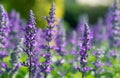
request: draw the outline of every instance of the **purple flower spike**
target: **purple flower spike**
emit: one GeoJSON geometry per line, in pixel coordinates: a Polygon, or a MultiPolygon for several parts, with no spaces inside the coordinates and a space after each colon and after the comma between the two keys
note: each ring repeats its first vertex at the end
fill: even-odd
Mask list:
{"type": "Polygon", "coordinates": [[[99,18],[97,23],[96,23],[92,29],[94,38],[93,42],[94,40],[94,44],[101,45],[99,44],[107,40],[108,36],[107,38],[108,34],[106,34],[106,28],[104,24],[104,20],[101,18],[99,18]]]}
{"type": "Polygon", "coordinates": [[[95,74],[95,78],[98,78],[98,76],[103,70],[104,63],[101,62],[101,58],[104,56],[104,52],[101,50],[97,50],[92,53],[95,57],[96,59],[94,63],[93,61],[94,68],[95,69],[93,69],[95,74]]]}
{"type": "Polygon", "coordinates": [[[34,78],[34,75],[37,74],[32,72],[35,72],[37,67],[36,64],[37,63],[39,62],[37,62],[38,60],[36,53],[37,54],[36,50],[37,52],[36,47],[37,47],[36,44],[37,44],[36,41],[36,34],[37,30],[35,26],[36,24],[34,15],[32,10],[30,10],[28,23],[25,29],[25,40],[24,44],[25,46],[24,50],[25,52],[28,56],[27,62],[23,62],[22,65],[27,66],[29,70],[29,78],[34,78]]]}
{"type": "MultiPolygon", "coordinates": [[[[25,39],[24,44],[24,51],[27,55],[28,56],[27,61],[23,62],[22,65],[28,67],[29,71],[29,78],[42,78],[41,72],[42,74],[43,67],[41,63],[39,63],[39,60],[38,62],[40,55],[39,50],[39,46],[41,46],[41,44],[42,43],[38,44],[40,41],[38,40],[42,40],[38,37],[36,37],[40,34],[41,34],[42,31],[41,30],[37,30],[36,25],[35,18],[32,10],[30,10],[29,17],[29,19],[27,25],[25,29],[25,37],[24,41],[25,39]]],[[[46,56],[46,57],[50,57],[48,56],[50,55],[46,56]]]]}
{"type": "Polygon", "coordinates": [[[112,34],[113,32],[113,38],[115,45],[120,38],[120,33],[119,35],[120,29],[119,25],[120,25],[119,17],[120,11],[117,4],[118,0],[115,0],[114,4],[113,5],[113,18],[112,19],[113,29],[112,34]]]}
{"type": "Polygon", "coordinates": [[[20,67],[20,63],[19,59],[21,56],[22,51],[23,53],[23,43],[24,41],[22,37],[19,41],[11,54],[11,57],[10,62],[12,67],[9,69],[5,71],[9,74],[13,74],[16,73],[16,72],[19,68],[20,67]]]}
{"type": "Polygon", "coordinates": [[[50,10],[49,15],[49,16],[44,17],[46,20],[48,25],[47,26],[45,30],[44,29],[45,37],[44,35],[45,40],[45,44],[42,45],[43,48],[45,52],[44,58],[45,56],[45,62],[43,62],[43,66],[44,70],[43,73],[44,71],[44,77],[46,78],[48,73],[52,70],[51,69],[51,65],[50,67],[52,61],[51,58],[52,57],[51,50],[53,49],[53,45],[49,44],[52,42],[54,42],[55,38],[55,33],[56,31],[54,27],[56,26],[55,21],[56,21],[55,12],[56,8],[55,10],[55,5],[53,2],[50,10]],[[49,68],[49,72],[48,71],[49,68]]]}
{"type": "Polygon", "coordinates": [[[25,45],[26,47],[25,52],[29,55],[27,56],[32,56],[35,50],[34,51],[35,45],[36,33],[36,29],[35,25],[36,25],[34,18],[34,16],[32,10],[30,10],[30,12],[29,16],[30,14],[28,24],[25,30],[26,34],[25,35],[25,45]]]}
{"type": "MultiPolygon", "coordinates": [[[[69,51],[71,55],[77,55],[78,49],[80,45],[81,47],[81,44],[79,43],[81,43],[79,38],[77,37],[79,37],[76,31],[74,30],[71,32],[70,33],[69,41],[68,45],[71,45],[71,49],[69,51]]],[[[75,56],[75,58],[79,58],[77,57],[75,56]]],[[[82,28],[82,30],[83,30],[83,29],[82,28]]]]}
{"type": "Polygon", "coordinates": [[[66,52],[65,48],[66,46],[66,33],[65,28],[61,25],[60,25],[56,28],[58,28],[57,33],[57,35],[55,40],[56,46],[55,44],[54,48],[58,55],[63,56],[61,57],[65,56],[66,52]]]}
{"type": "Polygon", "coordinates": [[[8,29],[8,18],[7,14],[4,9],[2,5],[0,5],[0,60],[1,60],[5,57],[7,53],[6,52],[5,54],[6,50],[5,48],[7,47],[7,39],[9,30],[8,29]]]}
{"type": "Polygon", "coordinates": [[[119,3],[118,0],[114,0],[114,3],[110,9],[108,14],[107,15],[106,21],[107,29],[108,37],[110,45],[109,47],[112,48],[118,46],[120,41],[120,36],[119,31],[120,33],[120,26],[119,28],[120,22],[119,20],[120,18],[119,14],[120,16],[120,10],[118,6],[119,6],[118,3],[119,3]]]}
{"type": "Polygon", "coordinates": [[[81,57],[81,62],[80,63],[84,65],[86,65],[87,61],[86,62],[86,57],[88,57],[88,56],[87,52],[90,50],[90,46],[91,42],[90,44],[92,38],[90,34],[90,32],[89,28],[87,24],[85,24],[83,37],[82,40],[83,38],[82,42],[83,40],[81,48],[79,53],[81,57]]]}
{"type": "Polygon", "coordinates": [[[82,38],[82,47],[81,45],[79,53],[80,57],[80,64],[79,71],[82,72],[82,78],[84,78],[85,73],[88,71],[89,71],[89,67],[85,66],[87,65],[87,60],[88,54],[87,53],[91,48],[90,49],[91,44],[90,46],[91,42],[92,36],[91,37],[89,26],[86,24],[84,24],[84,30],[82,38]]]}
{"type": "Polygon", "coordinates": [[[10,31],[8,37],[9,41],[8,42],[8,47],[9,49],[14,48],[19,40],[19,38],[23,38],[23,37],[25,33],[23,31],[23,27],[27,26],[26,25],[26,23],[27,22],[23,21],[24,20],[20,18],[20,14],[14,10],[12,10],[9,15],[9,27],[10,31]]]}

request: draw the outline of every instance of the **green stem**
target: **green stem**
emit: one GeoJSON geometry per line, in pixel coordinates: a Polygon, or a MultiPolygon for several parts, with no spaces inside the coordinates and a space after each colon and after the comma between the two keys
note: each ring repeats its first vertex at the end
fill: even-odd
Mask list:
{"type": "Polygon", "coordinates": [[[32,74],[31,69],[32,65],[31,67],[32,62],[31,59],[31,55],[30,57],[30,61],[29,72],[29,78],[32,78],[32,74]]]}
{"type": "Polygon", "coordinates": [[[47,73],[45,73],[44,76],[44,78],[47,78],[47,73]]]}
{"type": "Polygon", "coordinates": [[[98,78],[98,75],[95,71],[95,78],[98,78]]]}
{"type": "Polygon", "coordinates": [[[82,72],[82,78],[84,78],[85,74],[85,72],[82,72]]]}

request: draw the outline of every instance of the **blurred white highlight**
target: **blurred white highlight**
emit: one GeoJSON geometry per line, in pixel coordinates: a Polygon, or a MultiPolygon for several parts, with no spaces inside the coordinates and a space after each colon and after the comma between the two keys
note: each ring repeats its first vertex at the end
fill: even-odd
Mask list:
{"type": "Polygon", "coordinates": [[[110,4],[114,1],[112,0],[75,0],[78,2],[76,3],[82,4],[86,4],[92,6],[105,6],[112,5],[110,4]]]}

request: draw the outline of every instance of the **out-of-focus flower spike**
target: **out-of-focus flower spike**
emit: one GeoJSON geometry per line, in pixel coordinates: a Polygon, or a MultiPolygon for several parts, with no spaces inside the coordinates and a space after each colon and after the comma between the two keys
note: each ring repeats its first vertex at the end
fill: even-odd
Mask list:
{"type": "Polygon", "coordinates": [[[25,39],[21,38],[16,47],[15,47],[13,51],[15,52],[11,53],[11,58],[10,62],[12,66],[12,69],[11,67],[9,71],[7,71],[9,74],[14,73],[19,69],[20,63],[19,59],[21,56],[22,51],[23,53],[23,44],[24,40],[25,39]]]}
{"type": "Polygon", "coordinates": [[[98,78],[99,74],[105,70],[103,68],[104,64],[101,60],[101,59],[104,55],[104,52],[101,50],[99,49],[97,50],[92,53],[95,57],[96,61],[95,59],[95,62],[93,62],[94,68],[93,70],[95,74],[95,78],[98,78]]]}
{"type": "Polygon", "coordinates": [[[52,61],[51,56],[52,58],[51,50],[52,50],[54,45],[51,45],[52,41],[53,43],[55,39],[55,35],[54,35],[56,32],[56,30],[54,29],[56,25],[55,23],[56,21],[55,12],[56,8],[55,10],[55,5],[56,4],[52,3],[49,14],[50,15],[45,17],[46,20],[48,25],[47,26],[45,30],[44,29],[45,37],[45,44],[43,44],[43,48],[45,52],[44,57],[45,57],[45,61],[41,64],[43,64],[43,67],[41,68],[45,69],[41,71],[44,73],[44,77],[46,78],[48,73],[52,72],[51,71],[51,65],[52,61]]]}
{"type": "Polygon", "coordinates": [[[23,28],[26,26],[26,21],[23,21],[23,19],[21,19],[20,14],[14,10],[12,10],[9,15],[9,29],[10,31],[8,37],[8,50],[11,50],[9,49],[14,48],[18,41],[16,41],[20,39],[18,38],[23,38],[24,36],[23,28]]]}
{"type": "MultiPolygon", "coordinates": [[[[113,42],[113,44],[115,44],[115,45],[113,45],[113,47],[118,46],[116,45],[120,41],[120,33],[119,33],[120,32],[120,28],[119,25],[120,25],[119,17],[120,18],[119,14],[120,15],[120,9],[119,10],[118,3],[117,2],[118,2],[118,0],[114,0],[113,8],[112,8],[112,28],[114,29],[112,30],[112,38],[111,39],[113,40],[111,42],[113,42]]],[[[112,44],[112,43],[111,43],[112,44]]]]}
{"type": "Polygon", "coordinates": [[[7,51],[5,51],[7,46],[7,39],[9,30],[8,25],[9,19],[8,21],[8,16],[5,10],[4,9],[4,8],[1,4],[0,6],[0,55],[1,57],[0,60],[4,58],[4,57],[1,56],[7,56],[6,55],[8,53],[4,53],[7,51]],[[5,55],[4,55],[4,54],[5,54],[5,55]]]}
{"type": "Polygon", "coordinates": [[[60,24],[62,25],[58,25],[57,30],[58,28],[57,32],[56,36],[57,35],[55,40],[56,46],[55,44],[55,49],[58,55],[62,56],[63,57],[66,53],[65,46],[66,48],[66,33],[65,29],[61,23],[60,24]]]}
{"type": "MultiPolygon", "coordinates": [[[[8,31],[9,33],[8,22],[9,22],[7,13],[4,9],[3,5],[0,5],[0,68],[3,68],[2,67],[1,65],[3,65],[4,68],[5,65],[6,68],[5,63],[4,66],[3,63],[2,62],[3,58],[7,56],[8,54],[6,51],[7,43],[8,31]]],[[[1,76],[3,72],[2,70],[0,69],[0,73],[1,71],[0,76],[1,76]]]]}

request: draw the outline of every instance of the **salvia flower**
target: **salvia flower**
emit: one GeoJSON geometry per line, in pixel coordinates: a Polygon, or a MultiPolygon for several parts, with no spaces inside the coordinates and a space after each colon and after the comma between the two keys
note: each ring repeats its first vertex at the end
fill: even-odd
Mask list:
{"type": "Polygon", "coordinates": [[[117,46],[116,43],[117,45],[120,39],[120,35],[119,33],[120,31],[120,26],[119,28],[120,23],[119,18],[120,18],[119,14],[120,16],[120,9],[118,7],[118,3],[117,5],[118,1],[119,0],[114,0],[114,4],[113,4],[112,8],[111,12],[112,10],[112,21],[111,19],[112,24],[112,28],[111,33],[112,31],[110,38],[109,37],[110,43],[110,47],[114,47],[117,46]]]}
{"type": "MultiPolygon", "coordinates": [[[[66,44],[67,46],[66,41],[66,31],[62,23],[60,22],[58,23],[60,24],[55,27],[57,28],[56,31],[57,29],[56,33],[55,44],[53,48],[60,57],[61,55],[61,58],[56,61],[55,64],[55,65],[60,66],[64,64],[65,63],[64,56],[66,56],[67,51],[66,48],[66,44]]],[[[58,76],[64,76],[65,72],[61,71],[64,69],[61,69],[56,72],[60,75],[58,76]]]]}
{"type": "Polygon", "coordinates": [[[24,40],[25,39],[21,38],[16,46],[11,54],[11,58],[10,62],[12,66],[12,68],[11,68],[6,71],[8,74],[12,74],[16,72],[19,68],[20,67],[20,63],[19,59],[21,56],[22,51],[23,53],[23,44],[24,40]]]}
{"type": "Polygon", "coordinates": [[[56,31],[54,28],[56,26],[55,21],[56,23],[55,10],[55,5],[53,2],[50,10],[49,15],[48,17],[44,17],[46,20],[48,25],[46,29],[44,31],[45,35],[45,39],[46,41],[44,45],[43,46],[44,50],[45,48],[45,54],[43,55],[45,58],[46,59],[44,63],[43,64],[44,68],[43,66],[44,70],[45,71],[43,71],[45,75],[45,78],[46,78],[47,74],[50,73],[51,69],[51,66],[50,66],[52,62],[51,58],[52,56],[51,51],[53,46],[52,43],[54,42],[55,36],[54,35],[56,31]]]}
{"type": "Polygon", "coordinates": [[[14,48],[17,43],[17,41],[19,38],[23,38],[24,34],[23,29],[24,26],[25,28],[26,22],[22,21],[24,20],[20,18],[20,14],[14,10],[12,10],[9,15],[9,27],[10,31],[8,36],[10,37],[8,38],[9,39],[8,44],[8,46],[9,50],[10,48],[14,48]]]}
{"type": "MultiPolygon", "coordinates": [[[[7,14],[2,5],[0,5],[0,68],[2,68],[1,65],[3,64],[1,64],[4,57],[5,57],[9,54],[6,52],[7,41],[8,33],[9,30],[8,29],[8,18],[7,14]]],[[[1,74],[0,72],[1,75],[2,71],[1,69],[0,69],[1,74]]]]}
{"type": "Polygon", "coordinates": [[[95,45],[96,44],[99,45],[100,43],[106,40],[107,40],[108,36],[107,38],[106,29],[106,28],[104,24],[104,22],[102,18],[99,18],[98,21],[92,29],[94,38],[93,40],[95,45]]]}
{"type": "Polygon", "coordinates": [[[69,44],[67,45],[71,45],[71,48],[69,52],[71,53],[69,54],[76,55],[78,51],[78,46],[82,45],[78,43],[80,42],[78,41],[80,41],[78,37],[77,33],[74,29],[71,33],[70,31],[69,44]]]}
{"type": "Polygon", "coordinates": [[[82,45],[81,42],[80,38],[82,37],[78,37],[78,35],[76,31],[74,30],[72,30],[69,35],[68,39],[67,43],[68,41],[67,46],[68,46],[72,47],[68,50],[67,51],[67,55],[71,55],[75,58],[74,59],[70,59],[67,61],[71,64],[78,60],[79,59],[79,55],[78,51],[81,50],[78,48],[82,45]]]}
{"type": "Polygon", "coordinates": [[[106,54],[105,56],[107,60],[104,62],[106,62],[106,66],[110,66],[109,67],[113,65],[114,65],[111,60],[116,59],[118,59],[119,55],[118,51],[116,50],[109,50],[106,54]]]}
{"type": "Polygon", "coordinates": [[[113,57],[117,57],[118,53],[116,50],[111,50],[108,52],[108,56],[109,58],[113,57]]]}
{"type": "Polygon", "coordinates": [[[33,13],[32,10],[30,10],[28,23],[25,29],[25,35],[24,46],[25,46],[24,50],[28,57],[27,61],[22,63],[22,65],[27,66],[29,70],[29,78],[34,78],[35,73],[32,72],[35,72],[37,66],[38,60],[37,56],[35,55],[37,54],[36,49],[36,34],[37,30],[35,26],[36,26],[35,18],[33,13]]]}
{"type": "Polygon", "coordinates": [[[79,52],[80,58],[80,67],[78,67],[79,71],[82,72],[82,78],[84,78],[85,73],[90,70],[92,69],[88,67],[87,66],[87,62],[88,52],[91,48],[90,49],[91,43],[92,35],[91,37],[89,26],[86,24],[84,24],[84,30],[82,40],[82,45],[79,52]]]}
{"type": "Polygon", "coordinates": [[[114,50],[107,51],[107,54],[106,52],[105,56],[107,60],[106,59],[106,64],[107,66],[111,66],[112,65],[111,60],[114,56],[114,54],[116,58],[117,50],[114,49],[117,48],[119,46],[120,40],[120,36],[119,31],[120,33],[120,26],[119,28],[120,22],[119,20],[120,18],[119,14],[120,16],[120,8],[118,6],[118,2],[119,4],[118,0],[114,0],[114,2],[112,6],[110,7],[108,12],[106,16],[106,20],[105,18],[107,32],[109,43],[108,49],[110,49],[110,48],[114,50]]]}
{"type": "Polygon", "coordinates": [[[66,52],[66,48],[65,50],[66,44],[66,33],[65,28],[61,25],[56,28],[58,28],[57,32],[56,36],[57,34],[55,41],[55,47],[54,48],[58,55],[63,56],[61,57],[65,56],[66,52]]]}
{"type": "Polygon", "coordinates": [[[106,30],[106,34],[108,35],[106,35],[109,41],[110,43],[111,41],[110,42],[112,35],[111,37],[112,32],[111,34],[112,28],[112,7],[110,7],[105,15],[105,20],[106,30]]]}
{"type": "Polygon", "coordinates": [[[101,50],[97,50],[92,53],[95,57],[96,58],[95,62],[93,62],[94,67],[93,71],[94,69],[95,74],[95,78],[99,78],[99,74],[103,71],[103,65],[104,65],[101,60],[101,59],[104,55],[104,52],[101,50]]]}
{"type": "Polygon", "coordinates": [[[8,16],[4,9],[2,5],[0,5],[0,59],[2,59],[8,54],[6,53],[5,52],[5,48],[7,47],[7,43],[8,31],[9,31],[8,26],[8,16]]]}
{"type": "Polygon", "coordinates": [[[21,52],[23,52],[23,38],[21,38],[21,39],[18,43],[16,47],[15,47],[13,51],[15,51],[11,53],[11,56],[10,63],[12,67],[10,68],[8,67],[6,63],[2,62],[2,64],[1,65],[3,70],[2,73],[4,73],[12,75],[19,69],[20,63],[19,59],[21,55],[21,52]]]}

